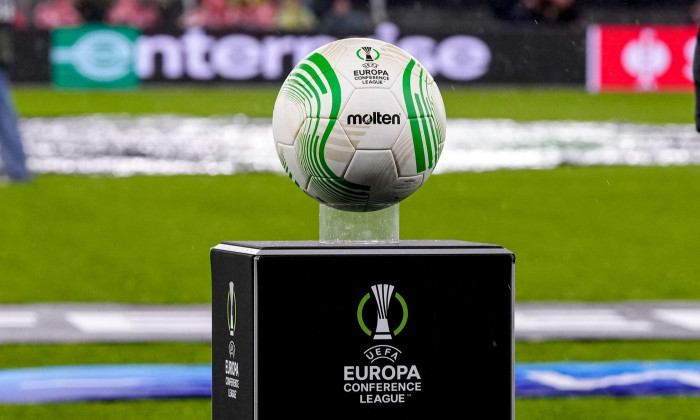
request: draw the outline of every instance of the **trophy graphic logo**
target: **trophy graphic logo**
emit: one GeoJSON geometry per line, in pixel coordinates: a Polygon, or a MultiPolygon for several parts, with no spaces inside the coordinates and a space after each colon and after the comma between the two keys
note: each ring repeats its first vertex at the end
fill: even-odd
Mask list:
{"type": "Polygon", "coordinates": [[[379,50],[368,46],[359,48],[356,52],[356,56],[361,60],[368,62],[373,62],[378,60],[380,56],[379,50]]]}
{"type": "Polygon", "coordinates": [[[227,320],[229,335],[234,337],[236,326],[237,316],[236,299],[234,287],[234,283],[229,281],[229,288],[227,298],[227,320]]]}
{"type": "Polygon", "coordinates": [[[374,340],[387,340],[392,339],[388,325],[388,316],[387,316],[389,307],[391,294],[392,294],[395,286],[384,284],[376,285],[371,287],[378,308],[377,313],[377,324],[374,336],[374,340]]]}
{"type": "Polygon", "coordinates": [[[362,47],[362,49],[365,53],[365,61],[374,61],[374,60],[371,55],[372,49],[371,47],[362,47]]]}
{"type": "Polygon", "coordinates": [[[362,330],[369,336],[373,337],[374,340],[390,340],[404,329],[408,316],[408,310],[406,302],[400,294],[394,291],[395,287],[389,284],[379,284],[371,286],[371,294],[367,293],[361,300],[357,310],[357,316],[358,322],[362,330]],[[365,324],[363,314],[365,304],[370,300],[373,295],[377,310],[376,317],[376,326],[374,332],[365,324]],[[398,326],[392,330],[390,326],[389,313],[390,304],[392,299],[396,299],[401,306],[403,313],[402,319],[398,326]]]}

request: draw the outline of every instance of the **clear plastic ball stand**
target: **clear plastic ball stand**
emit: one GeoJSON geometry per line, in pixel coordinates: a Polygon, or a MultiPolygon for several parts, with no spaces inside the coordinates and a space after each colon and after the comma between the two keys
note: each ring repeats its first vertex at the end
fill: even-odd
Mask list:
{"type": "Polygon", "coordinates": [[[323,244],[348,245],[377,244],[399,244],[399,203],[387,208],[370,212],[355,212],[339,210],[320,203],[319,212],[319,242],[323,244]]]}

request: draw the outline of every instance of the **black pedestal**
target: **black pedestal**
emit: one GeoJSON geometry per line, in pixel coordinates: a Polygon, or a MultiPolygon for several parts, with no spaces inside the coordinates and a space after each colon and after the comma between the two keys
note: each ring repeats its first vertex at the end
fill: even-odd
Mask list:
{"type": "Polygon", "coordinates": [[[267,420],[291,418],[314,419],[466,419],[477,413],[489,413],[488,420],[513,419],[513,342],[514,254],[500,246],[456,241],[402,241],[399,245],[334,247],[312,242],[225,242],[212,249],[213,369],[213,419],[267,420]]]}

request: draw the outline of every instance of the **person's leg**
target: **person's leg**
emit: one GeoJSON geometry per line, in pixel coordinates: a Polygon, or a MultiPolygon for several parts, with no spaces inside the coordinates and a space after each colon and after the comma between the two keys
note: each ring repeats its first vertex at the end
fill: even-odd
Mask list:
{"type": "Polygon", "coordinates": [[[0,69],[0,158],[2,158],[4,170],[11,179],[16,180],[27,180],[32,178],[33,176],[26,166],[26,156],[23,147],[16,114],[10,95],[7,75],[4,69],[0,69]]]}

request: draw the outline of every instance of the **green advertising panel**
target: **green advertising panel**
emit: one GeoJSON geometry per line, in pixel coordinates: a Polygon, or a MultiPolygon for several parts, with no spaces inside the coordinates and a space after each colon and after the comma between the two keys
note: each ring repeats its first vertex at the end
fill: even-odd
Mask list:
{"type": "Polygon", "coordinates": [[[59,87],[82,88],[129,88],[139,85],[140,80],[136,73],[136,42],[140,35],[140,30],[129,27],[115,27],[98,24],[89,24],[80,27],[55,29],[51,35],[51,70],[53,84],[59,87]]]}

